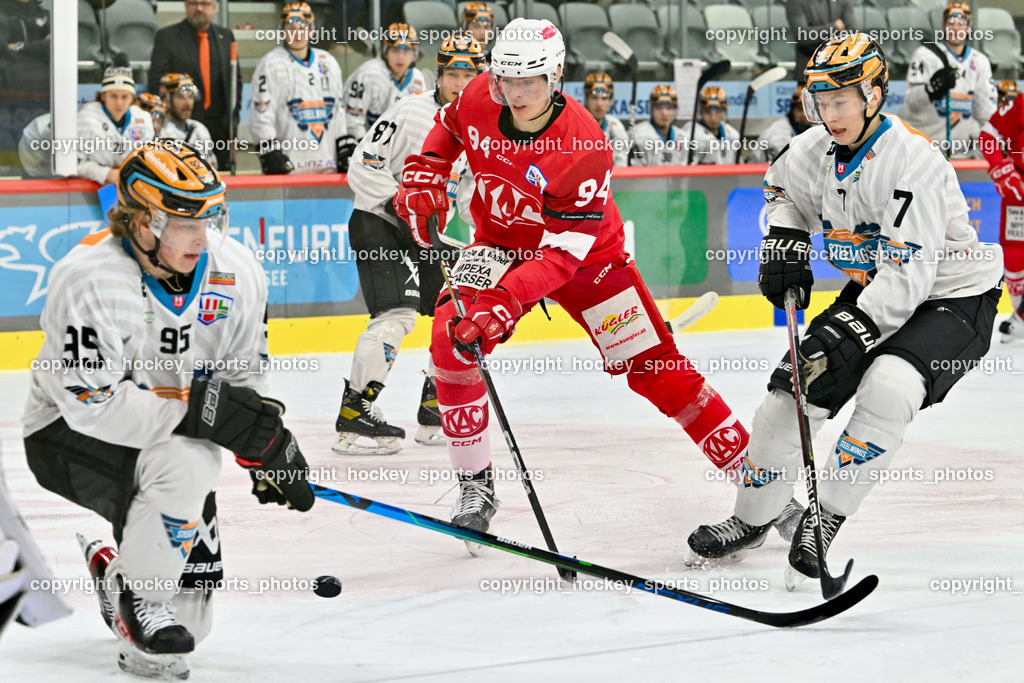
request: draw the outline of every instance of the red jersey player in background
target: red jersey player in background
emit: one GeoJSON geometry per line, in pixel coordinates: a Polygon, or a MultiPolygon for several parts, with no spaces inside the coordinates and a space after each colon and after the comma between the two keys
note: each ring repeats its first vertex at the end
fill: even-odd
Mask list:
{"type": "Polygon", "coordinates": [[[623,223],[610,191],[612,150],[603,132],[585,107],[555,89],[562,75],[565,48],[561,34],[549,21],[516,18],[501,31],[492,52],[490,71],[475,78],[459,96],[440,111],[419,155],[409,155],[394,202],[398,215],[408,222],[418,243],[429,247],[426,220],[436,212],[443,226],[448,205],[445,188],[452,163],[464,149],[476,184],[471,204],[476,241],[464,250],[452,276],[468,309],[464,318],[456,319],[455,306],[445,292],[439,298],[434,319],[431,348],[444,433],[452,465],[460,475],[460,496],[453,512],[452,523],[485,532],[499,502],[495,501],[488,432],[488,406],[485,387],[468,346],[476,341],[485,355],[511,336],[517,320],[545,296],[557,302],[588,332],[611,375],[625,374],[630,388],[680,424],[716,467],[730,471],[741,463],[749,436],[727,405],[679,351],[634,263],[624,249],[623,223]]]}
{"type": "Polygon", "coordinates": [[[1010,318],[1001,322],[999,328],[1002,343],[1009,343],[1024,339],[1024,251],[1024,161],[1024,98],[1016,97],[1007,102],[1003,103],[984,126],[979,136],[979,143],[982,153],[989,164],[989,173],[1002,199],[1000,229],[1000,243],[1003,249],[1004,259],[1005,281],[1014,311],[1010,318]]]}

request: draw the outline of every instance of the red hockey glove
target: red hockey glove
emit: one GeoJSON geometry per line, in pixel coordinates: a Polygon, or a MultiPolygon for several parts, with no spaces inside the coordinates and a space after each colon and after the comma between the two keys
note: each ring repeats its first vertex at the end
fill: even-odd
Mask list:
{"type": "Polygon", "coordinates": [[[1024,180],[1016,170],[1012,159],[1006,158],[1001,162],[990,167],[988,172],[994,183],[997,191],[1003,199],[1020,202],[1024,202],[1024,180]]]}
{"type": "Polygon", "coordinates": [[[464,318],[456,322],[452,335],[456,347],[461,351],[465,351],[474,341],[479,342],[482,353],[486,355],[492,352],[497,344],[506,340],[511,336],[517,319],[522,315],[522,307],[513,295],[501,287],[482,290],[476,295],[467,310],[464,318]]]}
{"type": "Polygon", "coordinates": [[[445,226],[448,207],[446,188],[451,170],[451,162],[438,157],[421,155],[411,155],[406,158],[401,177],[401,183],[393,201],[398,216],[409,224],[414,240],[421,246],[427,249],[431,247],[427,226],[427,219],[431,214],[438,213],[439,226],[445,226]]]}

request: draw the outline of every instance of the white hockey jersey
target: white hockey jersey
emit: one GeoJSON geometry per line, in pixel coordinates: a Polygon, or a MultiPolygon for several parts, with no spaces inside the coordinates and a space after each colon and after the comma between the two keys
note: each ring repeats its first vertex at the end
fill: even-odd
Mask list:
{"type": "Polygon", "coordinates": [[[628,166],[629,160],[629,153],[631,145],[631,139],[624,125],[619,118],[610,115],[606,115],[601,126],[602,130],[606,135],[612,147],[613,161],[613,166],[628,166]]]}
{"type": "Polygon", "coordinates": [[[25,128],[19,141],[19,159],[26,175],[35,178],[48,178],[52,176],[52,151],[44,146],[50,144],[52,139],[51,120],[51,114],[47,113],[34,118],[25,128]]]}
{"type": "Polygon", "coordinates": [[[129,153],[141,143],[153,139],[155,132],[150,114],[137,106],[132,104],[126,113],[123,126],[118,128],[100,101],[90,101],[81,106],[77,115],[78,155],[77,176],[89,179],[101,185],[107,184],[106,177],[111,168],[119,167],[129,153]]]}
{"type": "Polygon", "coordinates": [[[355,69],[346,81],[344,87],[344,102],[349,133],[360,140],[381,115],[400,98],[406,95],[426,90],[427,82],[422,71],[414,66],[410,68],[401,83],[396,81],[383,58],[374,58],[365,62],[355,69]]]}
{"type": "Polygon", "coordinates": [[[816,126],[792,139],[788,150],[776,159],[764,177],[764,192],[768,225],[824,233],[827,260],[855,281],[866,286],[856,303],[878,325],[882,341],[902,326],[926,299],[966,297],[981,294],[998,285],[1002,276],[1002,254],[999,245],[982,243],[968,220],[968,208],[952,166],[926,137],[907,127],[897,116],[884,116],[881,125],[848,162],[837,161],[835,143],[825,127],[816,126]]]}
{"type": "Polygon", "coordinates": [[[670,127],[668,139],[664,137],[649,120],[637,123],[629,132],[632,142],[630,164],[636,166],[686,165],[687,161],[686,135],[682,129],[674,125],[670,127]]]}
{"type": "Polygon", "coordinates": [[[217,168],[217,161],[212,138],[207,127],[202,123],[193,119],[186,119],[184,128],[180,127],[175,121],[168,117],[164,121],[158,139],[182,140],[200,151],[206,161],[211,164],[213,168],[217,168]]]}
{"type": "MultiPolygon", "coordinates": [[[[957,83],[949,94],[949,106],[950,138],[953,142],[953,157],[966,158],[971,147],[972,134],[979,130],[996,110],[997,92],[992,80],[991,66],[987,57],[969,45],[959,58],[941,41],[935,45],[944,53],[947,63],[958,69],[957,83]],[[978,127],[969,125],[973,119],[978,127]]],[[[934,102],[930,101],[926,88],[932,75],[944,65],[932,49],[922,45],[913,52],[908,72],[905,99],[900,111],[901,118],[933,140],[945,144],[946,138],[947,98],[943,97],[934,102]]]]}
{"type": "Polygon", "coordinates": [[[261,359],[266,358],[266,279],[252,252],[230,237],[200,257],[190,289],[172,295],[141,269],[127,242],[104,231],[90,235],[53,266],[49,278],[48,296],[39,322],[45,334],[44,346],[32,366],[30,392],[23,418],[25,437],[62,417],[74,431],[105,441],[134,448],[146,448],[166,440],[184,417],[193,373],[207,371],[225,381],[259,390],[261,383],[261,359]]]}
{"type": "Polygon", "coordinates": [[[760,135],[757,140],[757,148],[752,150],[748,158],[748,163],[760,163],[771,162],[797,134],[788,117],[782,117],[772,122],[760,135]]]}
{"type": "Polygon", "coordinates": [[[336,140],[348,133],[342,110],[343,81],[341,69],[334,57],[323,49],[311,48],[307,61],[298,60],[283,46],[278,46],[262,57],[253,74],[250,125],[259,153],[261,143],[279,142],[281,151],[292,161],[295,174],[336,173],[336,140]]]}
{"type": "MultiPolygon", "coordinates": [[[[396,226],[399,220],[390,206],[399,185],[399,180],[407,155],[420,153],[424,140],[434,125],[434,118],[441,105],[434,91],[428,91],[402,98],[381,115],[370,130],[356,146],[350,165],[348,180],[355,195],[354,208],[379,216],[396,226]]],[[[472,223],[469,207],[472,196],[472,177],[464,153],[456,159],[448,186],[449,201],[458,201],[459,215],[468,223],[472,223]]],[[[448,212],[449,221],[453,214],[448,212]]]]}
{"type": "MultiPolygon", "coordinates": [[[[739,148],[739,132],[727,122],[720,123],[717,134],[709,130],[698,120],[693,128],[696,145],[692,160],[693,164],[735,164],[736,153],[739,148]]],[[[688,136],[691,129],[691,122],[687,122],[682,127],[683,132],[688,136]]]]}

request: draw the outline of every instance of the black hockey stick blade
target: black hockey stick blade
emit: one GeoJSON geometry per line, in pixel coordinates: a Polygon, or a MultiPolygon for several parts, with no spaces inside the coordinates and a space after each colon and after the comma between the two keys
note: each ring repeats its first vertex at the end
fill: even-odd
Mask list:
{"type": "Polygon", "coordinates": [[[822,575],[824,579],[822,583],[822,591],[824,599],[831,599],[842,593],[849,579],[854,561],[851,557],[846,566],[843,575],[837,579],[831,576],[826,572],[822,575]]]}
{"type": "Polygon", "coordinates": [[[731,68],[731,62],[727,59],[709,64],[702,72],[698,82],[698,90],[709,81],[718,79],[728,73],[731,68]]]}
{"type": "Polygon", "coordinates": [[[878,586],[878,578],[874,575],[866,577],[849,590],[835,598],[806,609],[793,612],[768,612],[735,605],[696,593],[671,587],[658,580],[647,579],[489,534],[459,527],[447,522],[408,510],[353,495],[316,484],[309,484],[317,497],[412,525],[556,566],[571,571],[621,583],[639,590],[719,613],[778,628],[790,628],[813,624],[833,617],[849,609],[867,597],[878,586]]]}

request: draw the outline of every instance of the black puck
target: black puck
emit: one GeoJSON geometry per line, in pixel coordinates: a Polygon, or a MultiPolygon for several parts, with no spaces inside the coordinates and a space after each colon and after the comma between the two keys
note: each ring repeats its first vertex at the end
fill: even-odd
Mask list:
{"type": "Polygon", "coordinates": [[[314,591],[319,597],[330,598],[337,597],[342,591],[342,585],[340,581],[337,577],[329,575],[324,575],[316,578],[315,583],[314,591]]]}

